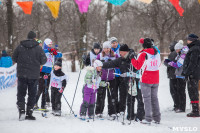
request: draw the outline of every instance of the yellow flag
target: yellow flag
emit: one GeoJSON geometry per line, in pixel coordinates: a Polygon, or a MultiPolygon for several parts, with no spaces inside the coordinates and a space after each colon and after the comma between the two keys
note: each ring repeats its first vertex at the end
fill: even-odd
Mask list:
{"type": "Polygon", "coordinates": [[[198,0],[199,2],[200,5],[200,0],[198,0]]]}
{"type": "Polygon", "coordinates": [[[60,1],[45,1],[45,3],[48,7],[51,12],[52,16],[55,18],[59,17],[58,16],[60,5],[60,1]]]}
{"type": "Polygon", "coordinates": [[[150,4],[153,0],[137,0],[142,2],[145,3],[150,4]]]}

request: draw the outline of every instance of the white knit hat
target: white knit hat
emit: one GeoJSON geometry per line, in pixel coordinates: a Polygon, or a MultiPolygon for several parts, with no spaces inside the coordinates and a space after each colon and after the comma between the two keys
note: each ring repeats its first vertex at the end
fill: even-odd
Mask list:
{"type": "Polygon", "coordinates": [[[48,38],[44,40],[44,43],[47,45],[52,44],[52,40],[48,38]]]}
{"type": "Polygon", "coordinates": [[[179,42],[175,45],[174,49],[176,50],[184,48],[183,47],[183,40],[179,40],[179,42]]]}
{"type": "Polygon", "coordinates": [[[113,42],[117,42],[118,41],[116,37],[112,37],[110,39],[109,37],[109,41],[111,42],[112,45],[113,42]]]}
{"type": "Polygon", "coordinates": [[[109,41],[107,41],[103,43],[103,48],[111,48],[111,42],[109,41]]]}
{"type": "Polygon", "coordinates": [[[99,60],[95,60],[93,64],[93,65],[95,68],[101,66],[103,66],[103,63],[99,60]]]}

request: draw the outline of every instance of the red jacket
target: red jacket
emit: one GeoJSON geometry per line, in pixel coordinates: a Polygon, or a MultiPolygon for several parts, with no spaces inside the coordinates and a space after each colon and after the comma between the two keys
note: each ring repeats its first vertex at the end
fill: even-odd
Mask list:
{"type": "MultiPolygon", "coordinates": [[[[150,84],[159,84],[159,70],[153,71],[147,71],[147,69],[146,71],[147,65],[144,69],[141,79],[142,84],[143,83],[150,84]]],[[[142,67],[146,59],[146,55],[148,55],[145,53],[148,53],[152,55],[156,54],[155,53],[155,50],[153,48],[150,48],[146,49],[142,49],[144,50],[140,51],[140,54],[137,60],[133,58],[131,61],[132,65],[138,70],[140,70],[142,67]]],[[[160,64],[159,65],[160,67],[160,64]]]]}

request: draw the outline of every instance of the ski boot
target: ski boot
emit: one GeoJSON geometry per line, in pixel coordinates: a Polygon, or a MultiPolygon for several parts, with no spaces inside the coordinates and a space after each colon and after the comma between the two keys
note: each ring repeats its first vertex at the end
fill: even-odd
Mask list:
{"type": "Polygon", "coordinates": [[[56,110],[54,114],[56,116],[61,116],[61,110],[56,110]]]}
{"type": "Polygon", "coordinates": [[[86,120],[86,116],[80,116],[80,120],[85,121],[86,120]]]}
{"type": "Polygon", "coordinates": [[[195,112],[191,111],[193,112],[187,114],[187,117],[200,117],[199,112],[195,112]]]}
{"type": "Polygon", "coordinates": [[[35,120],[37,119],[33,116],[32,115],[33,112],[32,109],[31,110],[27,110],[25,119],[28,120],[35,120]]]}
{"type": "Polygon", "coordinates": [[[25,110],[19,110],[19,121],[24,121],[25,119],[25,110]]]}
{"type": "Polygon", "coordinates": [[[142,120],[141,123],[142,124],[151,125],[151,122],[150,122],[146,120],[142,120]]]}
{"type": "Polygon", "coordinates": [[[109,120],[114,121],[116,119],[116,115],[114,114],[113,114],[109,116],[108,119],[109,120]]]}

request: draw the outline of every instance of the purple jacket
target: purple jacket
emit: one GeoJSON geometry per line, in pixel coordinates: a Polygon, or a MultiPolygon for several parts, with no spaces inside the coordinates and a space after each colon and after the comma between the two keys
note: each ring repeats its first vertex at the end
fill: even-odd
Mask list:
{"type": "MultiPolygon", "coordinates": [[[[102,69],[102,73],[101,80],[106,81],[110,81],[114,79],[115,77],[114,72],[115,72],[114,68],[109,68],[111,69],[102,69]]],[[[110,55],[106,55],[103,57],[102,58],[102,53],[101,53],[99,54],[98,55],[96,59],[98,60],[102,60],[100,61],[104,60],[104,62],[108,62],[108,60],[113,60],[119,57],[118,56],[116,53],[115,57],[111,57],[110,55]]]]}

